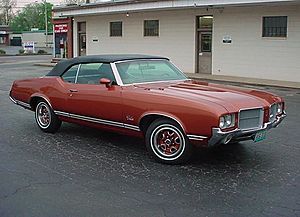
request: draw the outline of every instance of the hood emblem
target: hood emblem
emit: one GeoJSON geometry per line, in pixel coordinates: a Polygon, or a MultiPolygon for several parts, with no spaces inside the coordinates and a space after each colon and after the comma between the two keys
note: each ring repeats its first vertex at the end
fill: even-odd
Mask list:
{"type": "Polygon", "coordinates": [[[126,115],[126,120],[129,121],[134,121],[134,117],[130,115],[126,115]]]}

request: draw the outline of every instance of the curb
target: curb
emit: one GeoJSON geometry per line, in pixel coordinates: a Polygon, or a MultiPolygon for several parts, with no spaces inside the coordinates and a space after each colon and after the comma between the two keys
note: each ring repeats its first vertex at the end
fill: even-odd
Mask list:
{"type": "Polygon", "coordinates": [[[40,56],[53,55],[49,53],[46,54],[0,54],[0,57],[4,57],[19,56],[40,56]]]}
{"type": "Polygon", "coordinates": [[[207,81],[214,82],[212,81],[219,82],[223,82],[235,84],[249,85],[258,86],[265,86],[281,88],[300,89],[300,83],[296,82],[287,82],[268,80],[262,80],[256,79],[252,81],[243,80],[238,77],[236,77],[236,79],[216,78],[211,78],[194,76],[190,74],[186,74],[189,78],[197,80],[207,81]]]}
{"type": "Polygon", "coordinates": [[[49,67],[53,67],[57,64],[55,63],[35,63],[32,65],[36,66],[49,67]]]}

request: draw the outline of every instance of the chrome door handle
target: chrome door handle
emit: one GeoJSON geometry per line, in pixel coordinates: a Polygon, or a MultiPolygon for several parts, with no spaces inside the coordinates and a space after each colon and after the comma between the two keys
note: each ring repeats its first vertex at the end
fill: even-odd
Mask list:
{"type": "Polygon", "coordinates": [[[75,89],[72,89],[68,90],[72,93],[77,92],[79,91],[75,89]]]}

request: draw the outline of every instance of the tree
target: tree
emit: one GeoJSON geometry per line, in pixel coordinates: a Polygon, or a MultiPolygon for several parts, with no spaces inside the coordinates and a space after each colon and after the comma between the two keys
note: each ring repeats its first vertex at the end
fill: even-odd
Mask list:
{"type": "Polygon", "coordinates": [[[9,23],[12,30],[16,32],[25,31],[29,31],[33,28],[37,28],[41,30],[45,30],[45,4],[46,4],[47,15],[48,21],[47,25],[49,30],[53,29],[52,28],[52,24],[51,22],[52,16],[52,6],[54,6],[50,3],[31,3],[31,4],[26,5],[22,10],[17,12],[16,16],[13,17],[9,23]]]}
{"type": "Polygon", "coordinates": [[[16,4],[16,1],[14,0],[0,0],[0,24],[8,25],[10,20],[13,16],[13,9],[16,4]]]}

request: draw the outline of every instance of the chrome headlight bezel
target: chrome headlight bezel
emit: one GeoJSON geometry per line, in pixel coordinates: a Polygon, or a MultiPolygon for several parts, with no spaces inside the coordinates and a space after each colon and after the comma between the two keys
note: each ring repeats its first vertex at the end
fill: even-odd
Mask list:
{"type": "Polygon", "coordinates": [[[235,121],[236,123],[235,118],[236,118],[235,113],[230,113],[232,114],[228,114],[222,115],[219,119],[219,125],[220,129],[224,130],[225,129],[231,128],[235,126],[235,121]]]}
{"type": "Polygon", "coordinates": [[[283,113],[283,103],[281,102],[279,103],[277,103],[277,105],[276,114],[279,115],[283,113]]]}
{"type": "Polygon", "coordinates": [[[269,121],[271,121],[271,122],[275,120],[277,116],[279,116],[283,114],[284,112],[284,102],[278,102],[276,103],[275,103],[270,106],[269,113],[269,121]]]}
{"type": "Polygon", "coordinates": [[[222,129],[224,129],[225,123],[225,118],[222,116],[221,115],[219,122],[219,127],[222,129]]]}

